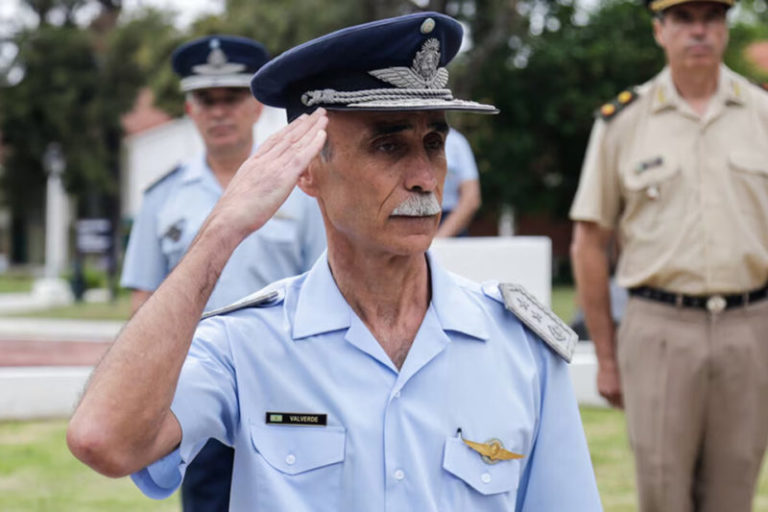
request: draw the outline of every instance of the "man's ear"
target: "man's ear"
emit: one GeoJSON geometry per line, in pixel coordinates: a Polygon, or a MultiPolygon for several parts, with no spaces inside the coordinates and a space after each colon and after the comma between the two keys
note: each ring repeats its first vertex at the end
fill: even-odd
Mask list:
{"type": "Polygon", "coordinates": [[[311,161],[307,167],[299,176],[297,184],[304,193],[311,197],[317,198],[319,194],[318,174],[321,170],[323,163],[322,159],[320,155],[316,155],[311,161]]]}
{"type": "Polygon", "coordinates": [[[264,105],[260,102],[254,99],[255,107],[254,106],[255,111],[254,116],[254,124],[258,121],[262,114],[263,113],[264,105]]]}
{"type": "Polygon", "coordinates": [[[659,47],[664,48],[664,42],[662,32],[662,25],[663,21],[658,17],[654,17],[652,22],[653,26],[653,35],[656,42],[659,47]]]}

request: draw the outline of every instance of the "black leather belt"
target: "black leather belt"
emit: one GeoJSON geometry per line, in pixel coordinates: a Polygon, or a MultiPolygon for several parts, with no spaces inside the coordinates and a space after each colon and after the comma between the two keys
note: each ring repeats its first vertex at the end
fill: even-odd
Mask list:
{"type": "Polygon", "coordinates": [[[724,310],[743,306],[768,298],[768,285],[758,289],[738,294],[720,294],[705,296],[679,294],[644,286],[629,289],[629,295],[683,307],[703,309],[713,313],[718,313],[724,310]]]}

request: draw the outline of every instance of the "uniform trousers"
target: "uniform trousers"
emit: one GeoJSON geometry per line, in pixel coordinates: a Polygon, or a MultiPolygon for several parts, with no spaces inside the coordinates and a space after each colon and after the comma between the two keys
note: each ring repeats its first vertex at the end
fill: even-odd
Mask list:
{"type": "Polygon", "coordinates": [[[640,512],[749,512],[768,437],[768,299],[716,313],[700,309],[686,308],[632,297],[618,332],[618,357],[630,441],[635,457],[640,512]]]}
{"type": "Polygon", "coordinates": [[[234,459],[234,450],[214,439],[210,439],[187,468],[181,488],[183,512],[228,512],[234,459]]]}

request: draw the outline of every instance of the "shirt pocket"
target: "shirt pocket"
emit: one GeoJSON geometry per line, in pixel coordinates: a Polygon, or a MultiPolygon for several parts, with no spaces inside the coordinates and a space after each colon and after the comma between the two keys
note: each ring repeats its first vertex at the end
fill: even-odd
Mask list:
{"type": "Polygon", "coordinates": [[[309,496],[316,506],[312,510],[323,511],[335,511],[340,509],[342,491],[343,463],[345,456],[346,430],[339,426],[317,427],[251,424],[251,442],[258,453],[255,467],[256,471],[253,484],[257,486],[255,510],[305,510],[296,506],[296,500],[309,496]]]}
{"type": "Polygon", "coordinates": [[[499,461],[493,464],[486,463],[480,454],[471,449],[459,437],[447,437],[445,444],[443,462],[442,466],[446,474],[442,496],[442,510],[513,510],[516,502],[516,495],[519,483],[521,463],[520,459],[499,461]]]}
{"type": "Polygon", "coordinates": [[[251,427],[251,436],[254,447],[271,466],[279,471],[288,475],[295,475],[343,462],[345,455],[345,431],[343,427],[319,427],[256,425],[251,427]]]}
{"type": "Polygon", "coordinates": [[[160,248],[168,266],[167,271],[169,271],[177,265],[184,253],[187,247],[189,234],[187,231],[189,228],[189,223],[186,218],[177,218],[172,221],[159,224],[157,235],[160,241],[160,248]]]}
{"type": "Polygon", "coordinates": [[[638,158],[630,160],[620,170],[625,191],[625,203],[623,218],[623,223],[628,230],[634,232],[642,232],[649,235],[657,229],[663,229],[665,225],[672,224],[664,222],[680,214],[679,209],[686,201],[685,195],[679,186],[682,174],[680,165],[676,159],[664,155],[650,158],[638,158]]]}
{"type": "Polygon", "coordinates": [[[747,152],[734,152],[728,157],[729,165],[733,170],[747,173],[764,178],[768,178],[768,154],[762,154],[747,152]]]}
{"type": "Polygon", "coordinates": [[[768,153],[762,153],[758,151],[735,151],[728,155],[728,166],[732,172],[733,192],[732,202],[737,206],[739,210],[749,218],[751,230],[761,232],[768,228],[768,182],[768,153]]]}

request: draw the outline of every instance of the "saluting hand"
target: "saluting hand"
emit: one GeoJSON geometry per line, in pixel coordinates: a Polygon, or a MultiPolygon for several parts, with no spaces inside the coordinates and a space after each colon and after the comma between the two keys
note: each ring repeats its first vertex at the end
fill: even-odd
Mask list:
{"type": "Polygon", "coordinates": [[[296,184],[300,175],[322,148],[326,139],[325,128],[328,121],[325,109],[320,108],[310,115],[304,114],[273,135],[262,144],[256,152],[241,165],[214,208],[208,220],[209,228],[222,228],[233,231],[243,238],[261,227],[273,216],[289,195],[296,184]]]}

